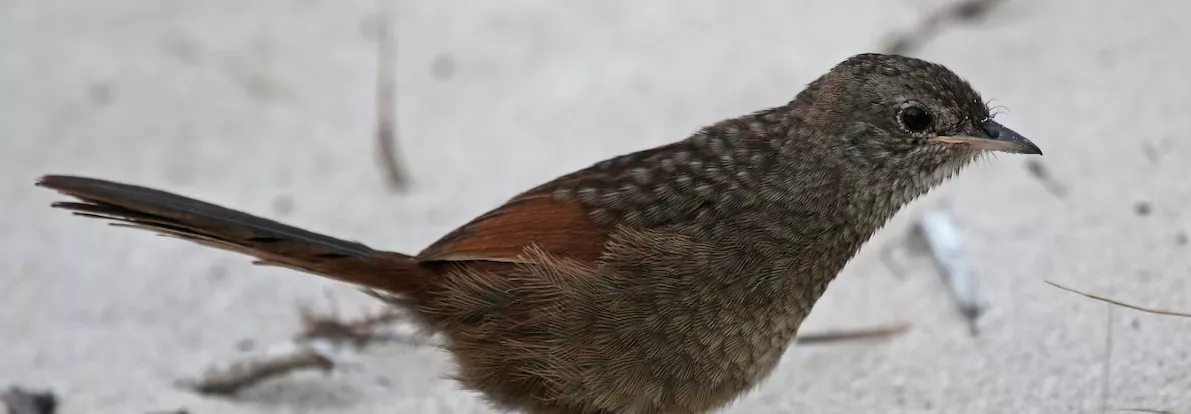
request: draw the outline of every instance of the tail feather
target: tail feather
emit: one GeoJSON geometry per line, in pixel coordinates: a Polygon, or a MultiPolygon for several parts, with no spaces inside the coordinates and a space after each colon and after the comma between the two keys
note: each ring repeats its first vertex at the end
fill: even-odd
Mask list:
{"type": "Polygon", "coordinates": [[[330,237],[213,204],[155,189],[91,178],[59,175],[49,175],[41,178],[36,184],[75,198],[82,202],[66,201],[52,203],[53,207],[69,210],[77,215],[115,221],[113,225],[143,229],[212,247],[256,257],[259,264],[284,267],[319,275],[392,294],[408,295],[419,291],[426,279],[426,271],[407,255],[375,250],[363,244],[330,237]]]}

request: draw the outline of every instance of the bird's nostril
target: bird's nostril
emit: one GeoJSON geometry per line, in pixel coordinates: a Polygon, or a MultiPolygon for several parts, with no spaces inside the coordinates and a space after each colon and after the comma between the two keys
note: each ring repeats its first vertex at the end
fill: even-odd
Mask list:
{"type": "Polygon", "coordinates": [[[995,139],[999,138],[1000,130],[986,123],[983,128],[989,137],[995,139]]]}

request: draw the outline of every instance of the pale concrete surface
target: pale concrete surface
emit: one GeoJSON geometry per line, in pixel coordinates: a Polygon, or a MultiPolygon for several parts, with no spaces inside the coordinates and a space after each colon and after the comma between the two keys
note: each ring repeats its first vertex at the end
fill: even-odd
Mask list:
{"type": "MultiPolygon", "coordinates": [[[[389,346],[368,351],[362,368],[328,377],[312,374],[272,382],[233,401],[200,397],[172,387],[172,381],[239,354],[235,344],[249,338],[260,346],[284,340],[296,329],[295,302],[324,304],[327,290],[350,312],[377,306],[352,288],[282,270],[252,267],[241,257],[76,218],[45,207],[55,196],[31,184],[42,173],[79,173],[161,187],[381,247],[411,252],[525,187],[608,156],[675,140],[712,121],[784,102],[815,76],[850,54],[873,50],[886,33],[909,25],[936,3],[904,0],[795,1],[429,1],[401,0],[398,9],[400,142],[416,183],[410,194],[386,193],[371,152],[375,45],[367,35],[375,6],[372,1],[293,0],[164,2],[143,0],[12,0],[0,2],[0,252],[0,383],[51,387],[63,396],[65,413],[134,413],[185,407],[192,413],[481,413],[485,405],[447,380],[451,363],[439,350],[389,346]]],[[[914,329],[892,341],[792,349],[770,381],[725,412],[878,413],[1098,413],[1105,351],[1106,306],[1044,285],[1045,278],[1150,306],[1191,310],[1191,248],[1177,238],[1190,230],[1191,86],[1188,80],[1191,4],[1184,1],[1015,0],[977,24],[951,29],[919,51],[921,56],[947,64],[1012,112],[1000,119],[1034,139],[1047,152],[1042,160],[1070,190],[1066,198],[1053,197],[1024,169],[1025,157],[1003,157],[974,168],[901,215],[852,263],[812,314],[807,331],[911,321],[914,329]],[[967,252],[993,307],[981,323],[982,336],[971,339],[928,261],[903,257],[909,276],[896,279],[878,258],[879,245],[905,232],[916,211],[947,198],[965,232],[967,252]],[[1134,214],[1135,202],[1151,204],[1149,216],[1134,214]]],[[[1115,310],[1110,406],[1191,411],[1191,320],[1115,310]]]]}

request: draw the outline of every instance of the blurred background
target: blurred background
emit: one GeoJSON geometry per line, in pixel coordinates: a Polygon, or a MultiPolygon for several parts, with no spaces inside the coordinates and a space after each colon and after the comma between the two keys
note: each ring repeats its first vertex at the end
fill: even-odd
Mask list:
{"type": "Polygon", "coordinates": [[[229,398],[198,395],[173,382],[289,339],[301,328],[298,305],[353,316],[375,311],[380,305],[354,288],[280,269],[253,267],[242,257],[71,217],[46,205],[58,197],[31,184],[42,173],[81,174],[163,188],[381,248],[413,252],[525,188],[612,156],[675,141],[712,122],[784,103],[828,68],[855,53],[892,50],[944,64],[972,82],[1002,113],[997,119],[1038,143],[1044,157],[1005,156],[979,164],[901,213],[860,253],[813,311],[805,333],[908,323],[907,332],[882,340],[792,347],[773,377],[724,413],[1084,413],[1131,407],[1191,414],[1191,320],[1117,308],[1049,286],[1047,280],[1143,306],[1190,312],[1191,152],[1190,3],[1182,0],[1013,0],[958,3],[954,0],[601,0],[393,0],[388,15],[375,0],[148,1],[0,0],[0,385],[53,390],[66,413],[139,413],[183,409],[191,413],[488,413],[481,399],[454,386],[448,356],[432,347],[383,343],[353,354],[354,362],[328,376],[309,371],[272,380],[229,398]],[[907,239],[923,215],[944,205],[986,307],[973,337],[931,255],[907,239]],[[392,78],[395,91],[396,155],[408,180],[404,191],[394,191],[380,166],[376,140],[378,79],[392,78]],[[392,75],[378,78],[378,60],[388,53],[395,57],[392,75]],[[396,41],[379,45],[386,26],[396,41]]]}

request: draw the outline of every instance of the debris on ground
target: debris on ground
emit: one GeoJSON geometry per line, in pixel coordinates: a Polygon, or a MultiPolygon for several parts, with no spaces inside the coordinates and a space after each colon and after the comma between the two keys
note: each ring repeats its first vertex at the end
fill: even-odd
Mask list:
{"type": "Polygon", "coordinates": [[[949,3],[929,14],[915,25],[913,29],[889,37],[882,49],[883,53],[890,54],[907,55],[918,49],[937,34],[946,25],[974,21],[986,15],[996,6],[1001,4],[1004,0],[961,0],[949,3]]]}
{"type": "Polygon", "coordinates": [[[950,212],[946,207],[938,207],[928,211],[916,221],[906,236],[883,246],[879,254],[884,264],[893,275],[900,279],[905,279],[905,269],[894,260],[893,252],[902,246],[911,253],[929,255],[936,270],[948,287],[952,297],[961,314],[968,321],[970,333],[974,336],[979,335],[977,322],[989,306],[983,297],[974,273],[969,268],[963,253],[962,238],[950,212]]]}
{"type": "Polygon", "coordinates": [[[1134,204],[1134,211],[1136,215],[1143,217],[1148,216],[1152,213],[1152,205],[1145,201],[1141,201],[1134,204]]]}
{"type": "Polygon", "coordinates": [[[805,334],[801,334],[797,336],[795,340],[798,345],[811,345],[854,341],[887,339],[901,334],[909,329],[909,324],[900,324],[866,329],[852,330],[845,330],[805,334]]]}
{"type": "Polygon", "coordinates": [[[952,296],[961,313],[968,320],[970,331],[974,337],[978,333],[977,321],[986,309],[987,305],[981,294],[977,280],[968,265],[963,254],[962,238],[948,211],[944,209],[936,209],[927,212],[917,223],[916,231],[928,247],[937,270],[951,290],[952,296]]]}
{"type": "Polygon", "coordinates": [[[1067,186],[1054,178],[1042,162],[1035,159],[1028,159],[1025,164],[1028,172],[1040,182],[1049,193],[1059,198],[1064,198],[1068,192],[1067,186]]]}
{"type": "MultiPolygon", "coordinates": [[[[1110,390],[1108,382],[1110,380],[1113,337],[1113,308],[1117,306],[1153,314],[1191,318],[1191,313],[1181,312],[1138,306],[1102,296],[1081,291],[1064,286],[1048,280],[1047,283],[1057,288],[1095,300],[1105,302],[1108,306],[1106,335],[1105,340],[1106,356],[1103,362],[1103,373],[1104,383],[1102,384],[1101,399],[1102,412],[1107,412],[1110,399],[1110,390]]],[[[1120,408],[1111,411],[1124,412],[1134,412],[1168,414],[1174,414],[1170,411],[1139,408],[1120,408]]]]}
{"type": "Polygon", "coordinates": [[[1134,305],[1117,300],[1094,294],[1084,292],[1060,285],[1051,281],[1046,281],[1046,283],[1063,290],[1096,300],[1127,308],[1147,313],[1191,318],[1191,313],[1166,310],[1153,308],[1143,307],[1138,305],[1134,305]]]}
{"type": "Polygon", "coordinates": [[[302,330],[291,342],[275,348],[271,352],[247,357],[218,368],[211,368],[197,380],[178,380],[178,385],[206,395],[231,395],[267,380],[299,372],[315,370],[328,374],[338,367],[345,366],[348,359],[346,345],[359,350],[379,341],[404,343],[413,346],[429,344],[429,339],[416,338],[408,335],[383,335],[377,331],[380,326],[398,321],[401,315],[394,309],[388,308],[374,315],[367,315],[357,320],[342,320],[335,311],[325,315],[317,315],[305,308],[300,311],[302,330]]]}
{"type": "Polygon", "coordinates": [[[225,368],[211,369],[198,380],[184,380],[177,382],[180,386],[191,389],[201,394],[216,395],[230,395],[266,380],[301,371],[316,369],[328,373],[336,366],[335,350],[325,341],[315,341],[285,352],[233,362],[225,368]]]}
{"type": "Polygon", "coordinates": [[[377,26],[377,48],[376,133],[377,152],[381,170],[385,180],[393,191],[401,192],[408,187],[408,175],[402,163],[397,143],[396,102],[395,70],[396,66],[394,51],[396,41],[392,23],[392,0],[377,0],[378,11],[377,26]]]}
{"type": "Polygon", "coordinates": [[[0,402],[6,410],[4,414],[55,414],[59,403],[58,398],[50,391],[31,391],[16,386],[12,386],[0,393],[0,402]]]}

